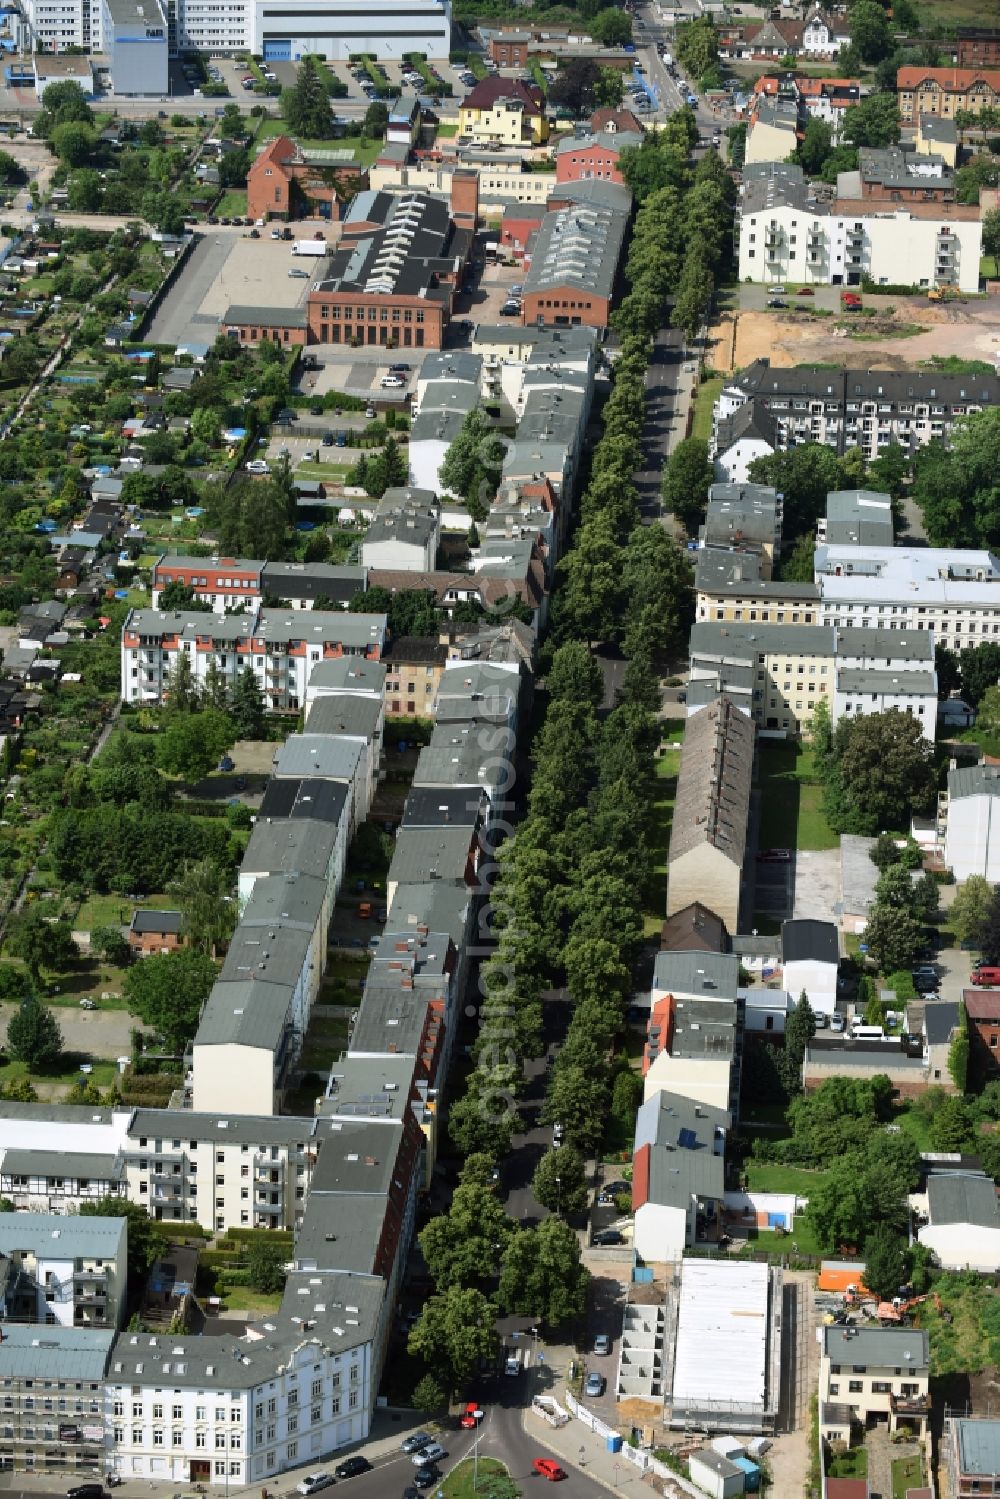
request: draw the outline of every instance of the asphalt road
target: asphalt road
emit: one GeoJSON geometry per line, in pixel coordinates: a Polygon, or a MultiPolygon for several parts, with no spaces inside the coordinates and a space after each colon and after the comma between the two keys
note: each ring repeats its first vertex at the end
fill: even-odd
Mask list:
{"type": "Polygon", "coordinates": [[[684,376],[684,336],[678,328],[660,328],[655,339],[651,360],[646,375],[647,390],[643,442],[647,466],[634,476],[643,517],[648,520],[659,515],[659,498],[662,470],[670,450],[672,424],[676,422],[680,394],[683,380],[692,381],[696,376],[684,376]]]}
{"type": "Polygon", "coordinates": [[[535,1198],[530,1184],[539,1160],[553,1144],[552,1126],[542,1126],[538,1121],[538,1114],[544,1098],[547,1077],[566,1032],[570,1016],[569,994],[567,989],[548,990],[543,997],[543,1018],[546,1053],[543,1058],[522,1061],[523,1072],[527,1082],[520,1109],[525,1129],[514,1137],[511,1151],[501,1166],[507,1213],[515,1222],[532,1226],[548,1216],[548,1212],[535,1198]]]}

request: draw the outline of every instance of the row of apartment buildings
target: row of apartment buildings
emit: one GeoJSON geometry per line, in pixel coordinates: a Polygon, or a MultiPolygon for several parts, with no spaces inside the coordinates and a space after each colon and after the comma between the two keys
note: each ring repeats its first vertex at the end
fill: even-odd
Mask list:
{"type": "Polygon", "coordinates": [[[758,359],[726,381],[714,408],[711,448],[717,479],[735,483],[746,483],[753,459],[806,442],[822,443],[841,453],[857,446],[869,461],[895,443],[911,454],[935,438],[947,440],[957,420],[993,405],[1000,399],[1000,375],[953,375],[917,370],[889,371],[834,370],[807,366],[773,368],[768,359],[758,359]]]}
{"type": "MultiPolygon", "coordinates": [[[[365,817],[378,776],[383,715],[411,691],[378,616],[374,636],[352,654],[346,637],[297,668],[305,726],[279,749],[239,874],[240,922],[193,1042],[186,1082],[167,1110],[119,1110],[0,1104],[0,1188],[22,1210],[62,1213],[109,1193],[141,1203],[162,1221],[291,1229],[296,1242],[280,1310],[238,1336],[150,1334],[51,1325],[42,1339],[24,1327],[0,1341],[0,1388],[12,1417],[0,1458],[37,1468],[245,1488],[364,1438],[370,1424],[420,1192],[431,1182],[441,1098],[475,950],[483,857],[504,807],[531,654],[531,630],[502,618],[448,644],[430,641],[419,712],[435,719],[430,741],[420,754],[386,879],[387,912],[343,1056],[332,1061],[309,1118],[279,1114],[326,964],[329,922],[353,832],[365,817]],[[73,1377],[89,1418],[78,1439],[59,1439],[59,1423],[34,1420],[37,1400],[60,1415],[73,1377]]],[[[213,629],[220,619],[260,631],[267,572],[254,562],[163,557],[156,566],[157,587],[180,581],[210,595],[214,608],[237,596],[248,613],[199,617],[213,629]]],[[[133,644],[140,622],[130,616],[123,633],[122,697],[132,696],[133,644]]],[[[301,629],[366,618],[299,608],[293,613],[301,629]]],[[[185,637],[189,620],[169,618],[169,638],[185,637]]],[[[162,696],[163,679],[142,689],[152,701],[162,696]]],[[[426,574],[399,573],[408,587],[426,574]]]]}

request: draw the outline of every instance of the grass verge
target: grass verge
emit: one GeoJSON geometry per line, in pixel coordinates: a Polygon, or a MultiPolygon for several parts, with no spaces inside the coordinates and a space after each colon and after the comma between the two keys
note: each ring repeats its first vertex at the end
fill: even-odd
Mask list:
{"type": "Polygon", "coordinates": [[[501,1460],[482,1456],[478,1461],[478,1473],[473,1459],[466,1459],[458,1464],[443,1480],[434,1493],[443,1495],[443,1499],[476,1499],[480,1496],[489,1496],[497,1480],[509,1480],[509,1470],[501,1460]]]}
{"type": "Polygon", "coordinates": [[[714,405],[721,392],[724,382],[720,376],[703,381],[697,389],[691,430],[691,436],[706,441],[711,437],[714,405]]]}
{"type": "Polygon", "coordinates": [[[807,1198],[825,1179],[825,1173],[798,1167],[750,1160],[747,1164],[747,1173],[750,1190],[762,1192],[791,1193],[807,1198]]]}
{"type": "Polygon", "coordinates": [[[666,916],[667,873],[668,853],[681,753],[680,739],[684,725],[680,722],[669,730],[672,739],[676,738],[656,762],[653,776],[647,784],[647,809],[646,832],[652,863],[647,883],[644,913],[644,935],[653,935],[658,931],[666,916]]]}
{"type": "Polygon", "coordinates": [[[891,1464],[892,1499],[906,1499],[907,1490],[918,1488],[923,1485],[923,1464],[919,1454],[914,1454],[908,1457],[894,1459],[891,1464]]]}

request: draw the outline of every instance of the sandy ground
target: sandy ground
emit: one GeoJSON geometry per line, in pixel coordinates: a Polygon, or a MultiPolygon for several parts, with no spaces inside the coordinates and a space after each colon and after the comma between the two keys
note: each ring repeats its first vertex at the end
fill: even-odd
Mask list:
{"type": "Polygon", "coordinates": [[[926,331],[907,337],[852,338],[835,333],[834,320],[776,311],[727,313],[710,329],[705,364],[724,372],[743,368],[759,357],[769,357],[773,366],[784,367],[813,362],[832,362],[856,369],[909,367],[933,356],[956,356],[1000,362],[1000,298],[936,305],[919,298],[865,297],[867,306],[895,307],[895,322],[918,325],[926,331]]]}
{"type": "MultiPolygon", "coordinates": [[[[87,1055],[101,1059],[113,1059],[130,1053],[131,1032],[138,1022],[125,1010],[103,1010],[89,1011],[61,1005],[52,1007],[63,1034],[64,1048],[68,1053],[87,1055]]],[[[12,1005],[0,1005],[0,1034],[6,1035],[7,1026],[16,1008],[12,1005]]]]}

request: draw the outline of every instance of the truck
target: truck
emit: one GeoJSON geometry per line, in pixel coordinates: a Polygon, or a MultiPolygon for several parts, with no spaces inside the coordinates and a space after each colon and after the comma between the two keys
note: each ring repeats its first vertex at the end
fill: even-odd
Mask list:
{"type": "Polygon", "coordinates": [[[673,61],[672,54],[667,50],[663,50],[660,55],[664,66],[669,70],[673,65],[673,61]]]}
{"type": "Polygon", "coordinates": [[[298,256],[313,257],[322,256],[328,253],[328,247],[324,239],[302,239],[295,241],[292,251],[293,255],[298,256]]]}

